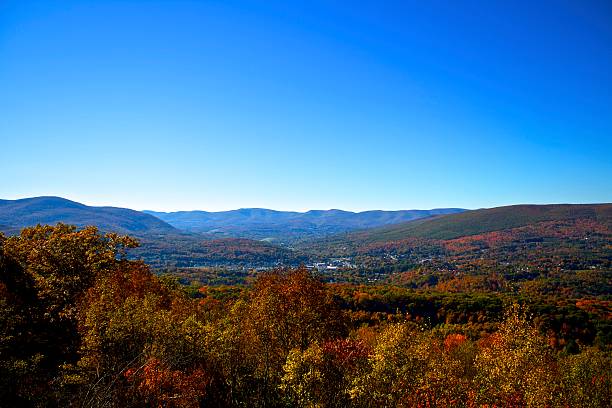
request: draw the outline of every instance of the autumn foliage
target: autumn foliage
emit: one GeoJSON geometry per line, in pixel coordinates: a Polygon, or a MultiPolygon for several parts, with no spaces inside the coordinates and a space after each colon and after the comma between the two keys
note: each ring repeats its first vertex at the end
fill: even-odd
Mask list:
{"type": "MultiPolygon", "coordinates": [[[[137,244],[128,237],[101,234],[94,228],[79,229],[60,225],[25,229],[20,236],[0,239],[0,406],[159,407],[517,407],[609,407],[612,396],[611,354],[605,342],[596,347],[578,343],[572,353],[554,346],[538,324],[538,317],[519,304],[501,306],[494,297],[469,298],[471,309],[461,309],[458,295],[437,298],[429,293],[406,299],[406,289],[387,287],[376,290],[348,285],[325,284],[305,269],[283,269],[261,274],[251,287],[241,289],[203,288],[193,296],[172,278],[153,275],[146,264],[123,259],[122,250],[137,244]]],[[[583,300],[572,304],[573,308],[609,319],[609,302],[583,300]]]]}

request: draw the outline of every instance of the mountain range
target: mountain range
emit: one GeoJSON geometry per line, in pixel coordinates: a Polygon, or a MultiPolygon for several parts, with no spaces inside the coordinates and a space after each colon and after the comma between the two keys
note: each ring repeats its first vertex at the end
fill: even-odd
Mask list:
{"type": "Polygon", "coordinates": [[[337,233],[383,226],[434,216],[461,212],[466,210],[454,208],[423,210],[381,211],[352,212],[339,210],[315,210],[304,212],[279,211],[257,208],[249,208],[222,212],[190,211],[171,212],[137,211],[125,208],[89,206],[60,197],[49,197],[45,196],[12,200],[0,200],[0,227],[6,231],[14,231],[24,227],[40,224],[55,224],[59,222],[79,226],[94,225],[103,231],[109,231],[138,235],[160,235],[190,233],[195,233],[206,239],[221,238],[225,237],[275,241],[281,239],[293,239],[309,237],[320,237],[337,233]]]}
{"type": "Polygon", "coordinates": [[[374,211],[352,212],[335,209],[329,210],[313,210],[304,212],[279,211],[257,208],[247,208],[237,210],[218,212],[196,211],[163,212],[143,211],[157,217],[178,229],[191,232],[211,234],[227,237],[241,237],[262,240],[291,242],[297,239],[316,238],[355,230],[371,228],[400,223],[433,216],[458,213],[466,210],[455,208],[447,208],[427,210],[374,211]]]}
{"type": "Polygon", "coordinates": [[[131,253],[156,267],[218,265],[268,266],[281,263],[293,265],[330,256],[350,256],[362,253],[382,254],[429,243],[446,241],[446,245],[457,245],[457,239],[492,242],[524,242],[542,239],[571,238],[575,243],[590,236],[602,242],[609,242],[612,235],[612,204],[577,204],[517,205],[475,210],[449,209],[389,211],[369,211],[357,213],[338,210],[298,212],[288,212],[254,208],[220,212],[190,211],[167,213],[149,211],[143,212],[123,208],[107,207],[93,207],[58,197],[36,197],[16,200],[0,200],[0,231],[9,235],[19,233],[21,228],[38,224],[55,224],[59,222],[79,226],[94,225],[104,232],[112,231],[135,236],[142,246],[131,253]]]}
{"type": "Polygon", "coordinates": [[[398,211],[371,211],[359,213],[338,210],[320,211],[311,211],[304,213],[276,211],[264,209],[244,209],[214,213],[201,211],[172,213],[142,212],[124,208],[89,206],[59,197],[35,197],[15,200],[0,200],[0,231],[10,235],[18,234],[22,228],[43,224],[54,225],[61,222],[79,227],[94,225],[104,232],[114,232],[131,235],[139,239],[141,247],[132,251],[133,256],[138,257],[155,266],[174,265],[184,266],[240,264],[254,266],[272,265],[278,262],[297,264],[306,260],[305,255],[274,244],[291,243],[308,238],[315,239],[343,232],[383,225],[464,210],[452,209],[398,211]]]}

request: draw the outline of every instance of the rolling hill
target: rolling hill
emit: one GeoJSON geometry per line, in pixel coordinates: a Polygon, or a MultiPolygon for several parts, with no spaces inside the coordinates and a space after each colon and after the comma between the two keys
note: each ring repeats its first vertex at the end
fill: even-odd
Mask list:
{"type": "Polygon", "coordinates": [[[0,200],[0,224],[6,232],[13,232],[17,229],[38,224],[49,224],[53,225],[59,222],[75,225],[79,227],[94,225],[103,231],[111,231],[126,234],[142,235],[159,234],[178,234],[180,231],[163,221],[148,214],[129,209],[112,207],[93,207],[59,197],[36,197],[14,200],[0,200]]]}
{"type": "Polygon", "coordinates": [[[467,211],[457,214],[443,215],[375,229],[349,234],[349,239],[357,239],[367,241],[386,241],[399,240],[407,238],[419,238],[447,240],[467,236],[522,227],[543,222],[554,221],[591,220],[608,225],[612,222],[612,204],[553,204],[551,205],[517,205],[467,211]]]}
{"type": "Polygon", "coordinates": [[[186,211],[166,213],[162,212],[144,211],[155,216],[175,227],[182,230],[193,232],[214,234],[226,237],[243,237],[255,239],[264,239],[290,241],[306,238],[315,238],[350,231],[400,223],[412,220],[439,215],[458,213],[466,210],[452,208],[425,210],[376,211],[354,212],[335,210],[314,210],[306,212],[298,212],[278,211],[256,208],[249,208],[237,210],[218,212],[194,211],[186,211]]]}

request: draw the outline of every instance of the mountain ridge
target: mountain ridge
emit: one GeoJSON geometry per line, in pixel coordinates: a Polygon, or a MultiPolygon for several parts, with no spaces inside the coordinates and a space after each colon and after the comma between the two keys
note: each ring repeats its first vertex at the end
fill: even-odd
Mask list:
{"type": "Polygon", "coordinates": [[[60,197],[52,196],[42,196],[11,200],[0,200],[0,224],[5,229],[23,228],[40,224],[55,224],[60,222],[81,227],[89,225],[96,225],[101,231],[135,234],[178,234],[182,232],[154,216],[131,209],[107,206],[102,207],[90,206],[60,197]]]}
{"type": "Polygon", "coordinates": [[[465,211],[457,214],[450,214],[411,221],[404,223],[352,233],[353,236],[368,237],[368,240],[375,241],[395,240],[407,238],[452,239],[467,236],[521,227],[547,221],[566,221],[578,219],[591,219],[608,224],[612,222],[612,203],[597,203],[593,204],[521,204],[465,211]]]}
{"type": "Polygon", "coordinates": [[[443,208],[427,210],[399,210],[395,211],[375,210],[356,212],[335,209],[327,210],[312,210],[304,212],[286,211],[281,211],[258,208],[243,208],[236,210],[213,212],[199,210],[189,211],[166,212],[144,211],[146,213],[157,217],[179,229],[192,232],[218,234],[223,236],[238,237],[246,237],[254,239],[263,239],[273,237],[283,240],[290,240],[307,237],[317,237],[355,230],[370,228],[438,215],[466,211],[458,208],[443,208]]]}

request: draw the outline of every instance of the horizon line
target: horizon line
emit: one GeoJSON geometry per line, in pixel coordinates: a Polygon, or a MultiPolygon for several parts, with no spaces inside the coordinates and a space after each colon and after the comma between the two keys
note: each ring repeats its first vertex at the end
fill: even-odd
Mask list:
{"type": "Polygon", "coordinates": [[[381,211],[390,212],[413,211],[455,210],[464,210],[469,211],[482,209],[524,205],[586,205],[611,204],[606,202],[563,202],[559,203],[555,202],[521,203],[507,203],[499,205],[471,208],[456,206],[438,206],[430,208],[410,208],[390,209],[380,208],[360,210],[349,210],[337,208],[319,209],[315,208],[311,209],[290,210],[256,206],[250,207],[243,207],[221,210],[190,209],[162,210],[154,210],[147,208],[140,209],[124,206],[103,204],[103,205],[85,203],[85,200],[78,200],[57,195],[41,195],[39,196],[29,196],[14,198],[0,198],[0,201],[16,201],[41,198],[53,198],[65,200],[90,207],[102,207],[128,209],[141,212],[167,213],[190,212],[195,212],[218,213],[245,210],[262,210],[278,212],[303,213],[322,211],[337,211],[357,214],[367,212],[381,211]]]}

